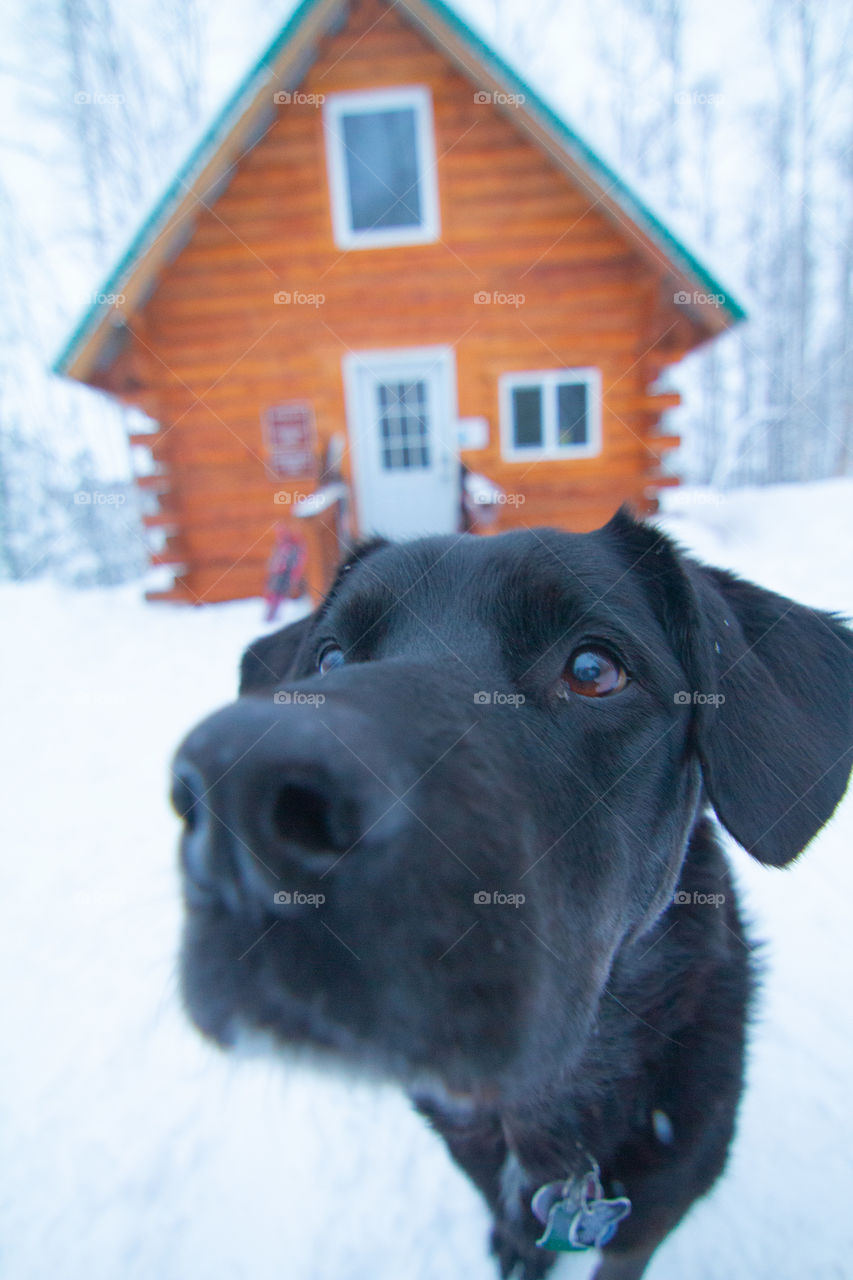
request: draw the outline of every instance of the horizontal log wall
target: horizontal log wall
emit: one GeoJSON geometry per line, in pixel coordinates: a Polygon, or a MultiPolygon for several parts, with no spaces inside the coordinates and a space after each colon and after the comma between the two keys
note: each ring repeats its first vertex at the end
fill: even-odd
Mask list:
{"type": "Polygon", "coordinates": [[[216,600],[260,593],[276,522],[289,516],[297,493],[311,490],[311,481],[285,484],[266,473],[260,411],[282,400],[308,400],[314,408],[321,444],[346,428],[341,359],[348,351],[448,344],[455,346],[460,416],[486,416],[491,430],[488,448],[462,455],[467,463],[525,501],[501,508],[499,526],[552,524],[580,530],[596,527],[624,500],[650,511],[649,489],[671,437],[658,441],[653,433],[668,400],[649,397],[648,386],[667,358],[648,354],[661,341],[679,352],[692,345],[691,335],[667,301],[665,280],[634,252],[630,234],[620,233],[514,124],[513,109],[475,103],[475,87],[406,21],[403,10],[353,2],[345,28],[320,42],[319,56],[301,87],[307,95],[406,84],[427,85],[432,92],[441,215],[441,238],[434,244],[343,252],[333,244],[321,110],[305,102],[280,105],[266,137],[242,158],[223,194],[210,209],[200,206],[194,236],[164,272],[152,297],[131,323],[131,344],[110,375],[114,387],[155,414],[161,424],[150,446],[169,483],[156,521],[169,532],[163,559],[187,567],[173,598],[216,600]],[[603,453],[592,459],[511,464],[500,455],[497,380],[503,372],[589,365],[601,368],[604,396],[603,453]],[[316,296],[315,303],[275,303],[280,291],[316,296]],[[515,304],[474,300],[483,291],[517,296],[515,304]]]}

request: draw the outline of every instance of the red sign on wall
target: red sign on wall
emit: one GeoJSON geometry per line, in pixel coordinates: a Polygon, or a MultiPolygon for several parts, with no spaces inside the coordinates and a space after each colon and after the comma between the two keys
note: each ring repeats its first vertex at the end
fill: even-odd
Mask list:
{"type": "Polygon", "coordinates": [[[262,412],[261,419],[269,469],[278,477],[305,477],[314,474],[316,467],[316,438],[313,408],[310,404],[298,401],[291,401],[272,406],[262,412]]]}

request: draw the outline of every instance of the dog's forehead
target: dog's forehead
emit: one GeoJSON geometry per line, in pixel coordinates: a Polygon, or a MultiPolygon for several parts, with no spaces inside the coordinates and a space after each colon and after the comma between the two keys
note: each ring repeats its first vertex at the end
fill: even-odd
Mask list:
{"type": "Polygon", "coordinates": [[[468,535],[426,538],[406,543],[384,545],[352,565],[336,595],[336,603],[390,611],[398,604],[408,609],[423,605],[480,615],[501,606],[540,608],[551,601],[558,605],[572,604],[585,609],[607,601],[608,607],[651,616],[644,579],[603,530],[580,534],[544,529],[515,531],[488,537],[468,535]]]}

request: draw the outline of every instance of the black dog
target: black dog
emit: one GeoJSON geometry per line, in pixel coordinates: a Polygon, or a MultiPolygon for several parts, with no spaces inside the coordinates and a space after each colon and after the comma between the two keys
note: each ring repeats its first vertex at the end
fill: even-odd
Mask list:
{"type": "Polygon", "coordinates": [[[620,512],[604,529],[582,536],[546,530],[368,545],[346,562],[317,613],[254,644],[243,658],[240,699],[194,729],[176,756],[175,805],[187,824],[181,851],[187,907],[182,983],[189,1013],[204,1033],[227,1045],[245,1028],[264,1028],[283,1044],[308,1043],[401,1080],[486,1198],[494,1214],[493,1244],[503,1276],[543,1277],[559,1250],[605,1246],[599,1280],[637,1280],[655,1248],[723,1169],[741,1087],[745,1028],[754,982],[734,890],[706,808],[760,861],[780,867],[796,856],[829,818],[844,790],[851,762],[853,635],[836,619],[684,557],[662,533],[620,512]]]}

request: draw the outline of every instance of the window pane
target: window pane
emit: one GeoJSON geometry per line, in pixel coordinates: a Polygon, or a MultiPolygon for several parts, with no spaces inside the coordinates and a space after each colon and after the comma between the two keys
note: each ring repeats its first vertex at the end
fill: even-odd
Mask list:
{"type": "Polygon", "coordinates": [[[385,470],[425,468],[429,466],[429,451],[427,437],[426,383],[422,381],[385,383],[376,382],[382,465],[385,470]]]}
{"type": "Polygon", "coordinates": [[[516,387],[512,389],[513,421],[513,443],[515,448],[534,447],[541,447],[543,443],[542,434],[542,387],[534,386],[532,387],[516,387]]]}
{"type": "Polygon", "coordinates": [[[558,443],[560,447],[584,444],[588,442],[587,387],[583,382],[572,384],[559,384],[557,388],[558,402],[558,443]]]}
{"type": "Polygon", "coordinates": [[[342,117],[342,132],[350,207],[351,229],[358,232],[373,229],[419,226],[422,220],[418,169],[415,108],[405,108],[347,115],[342,117]]]}

